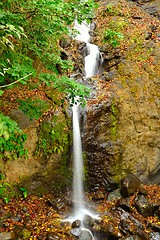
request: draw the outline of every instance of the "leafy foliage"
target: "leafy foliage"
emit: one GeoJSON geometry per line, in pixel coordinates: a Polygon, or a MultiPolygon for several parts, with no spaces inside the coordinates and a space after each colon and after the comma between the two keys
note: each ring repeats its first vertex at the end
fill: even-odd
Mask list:
{"type": "Polygon", "coordinates": [[[68,148],[69,134],[67,126],[66,128],[66,123],[63,118],[59,121],[57,116],[55,115],[54,115],[51,122],[44,122],[41,126],[40,124],[39,133],[39,139],[37,143],[37,147],[36,152],[37,155],[41,155],[45,159],[49,158],[50,155],[54,153],[60,154],[61,153],[66,152],[66,148],[68,148]]]}
{"type": "Polygon", "coordinates": [[[105,44],[107,42],[111,44],[111,46],[115,48],[116,47],[121,44],[120,43],[120,42],[124,37],[121,33],[110,29],[108,29],[104,31],[104,40],[105,44]]]}
{"type": "Polygon", "coordinates": [[[78,96],[78,103],[79,101],[82,106],[86,105],[85,104],[85,97],[88,96],[89,96],[90,90],[85,86],[76,82],[74,79],[71,79],[66,76],[63,76],[58,78],[55,74],[44,73],[40,75],[40,80],[44,82],[49,86],[52,83],[54,83],[54,87],[58,89],[61,92],[67,93],[66,94],[70,100],[70,104],[73,105],[75,102],[76,97],[78,96]]]}
{"type": "Polygon", "coordinates": [[[24,198],[27,198],[28,196],[28,190],[26,188],[22,187],[20,188],[19,188],[23,194],[24,198]]]}
{"type": "Polygon", "coordinates": [[[71,63],[66,60],[61,60],[60,53],[59,41],[63,36],[72,34],[72,29],[71,27],[76,17],[79,23],[85,20],[88,21],[94,16],[93,8],[95,4],[93,0],[82,1],[78,0],[72,1],[57,0],[53,1],[49,0],[21,1],[10,1],[8,0],[3,2],[3,7],[0,12],[1,19],[0,32],[0,43],[2,47],[1,54],[2,59],[0,64],[1,70],[1,84],[5,84],[25,75],[35,71],[32,62],[38,58],[44,63],[46,68],[56,73],[56,64],[60,64],[63,70],[67,70],[71,63]]]}
{"type": "Polygon", "coordinates": [[[2,180],[0,180],[0,199],[1,197],[6,204],[9,203],[10,200],[9,193],[11,189],[11,185],[9,183],[2,180]]]}
{"type": "Polygon", "coordinates": [[[31,120],[40,118],[42,114],[46,107],[46,102],[42,100],[38,99],[33,99],[29,98],[25,100],[18,100],[18,101],[20,104],[19,109],[21,109],[30,119],[31,120]]]}
{"type": "Polygon", "coordinates": [[[20,157],[27,154],[27,152],[24,147],[24,143],[27,137],[17,125],[17,123],[1,113],[0,116],[0,147],[1,157],[5,158],[6,159],[16,159],[14,158],[20,157]]]}

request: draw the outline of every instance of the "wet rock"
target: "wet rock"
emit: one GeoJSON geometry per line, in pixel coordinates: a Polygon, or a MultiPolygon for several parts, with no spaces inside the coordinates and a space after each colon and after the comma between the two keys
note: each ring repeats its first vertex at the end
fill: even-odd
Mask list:
{"type": "Polygon", "coordinates": [[[70,229],[72,230],[70,231],[73,236],[78,237],[79,237],[81,231],[80,228],[77,227],[77,228],[70,229]]]}
{"type": "Polygon", "coordinates": [[[117,189],[113,191],[114,192],[109,193],[107,200],[109,201],[113,201],[118,200],[122,198],[122,196],[120,192],[120,189],[117,189]]]}
{"type": "Polygon", "coordinates": [[[66,48],[71,46],[71,40],[72,42],[71,38],[64,38],[66,39],[61,39],[60,41],[60,45],[62,48],[66,48]]]}
{"type": "Polygon", "coordinates": [[[160,238],[160,233],[158,232],[152,232],[149,237],[151,237],[148,239],[153,240],[159,240],[160,238]]]}
{"type": "Polygon", "coordinates": [[[94,220],[91,216],[87,215],[85,215],[83,222],[84,226],[89,229],[91,230],[93,228],[94,224],[94,220]]]}
{"type": "Polygon", "coordinates": [[[81,225],[81,221],[79,220],[75,220],[72,224],[72,228],[79,228],[81,225]]]}
{"type": "Polygon", "coordinates": [[[132,195],[140,189],[141,183],[140,179],[134,175],[133,174],[129,174],[126,178],[121,181],[121,193],[123,197],[128,197],[132,195]]]}
{"type": "Polygon", "coordinates": [[[142,195],[138,195],[135,199],[134,204],[135,202],[135,206],[138,211],[142,216],[146,217],[152,215],[153,215],[153,208],[151,204],[149,202],[146,197],[142,195]]]}
{"type": "Polygon", "coordinates": [[[79,237],[80,240],[93,240],[93,238],[92,234],[89,230],[85,229],[84,229],[82,230],[81,231],[79,237]]]}
{"type": "Polygon", "coordinates": [[[123,240],[140,240],[140,238],[138,236],[134,235],[131,236],[123,238],[123,240]]]}
{"type": "Polygon", "coordinates": [[[2,232],[4,233],[0,233],[0,240],[4,240],[15,239],[15,237],[13,232],[2,232]]]}
{"type": "Polygon", "coordinates": [[[118,210],[121,218],[120,221],[119,228],[122,233],[127,236],[129,234],[135,235],[134,234],[141,236],[139,235],[144,235],[144,240],[145,238],[146,240],[145,235],[143,224],[136,219],[130,214],[122,209],[123,208],[118,207],[118,210]]]}

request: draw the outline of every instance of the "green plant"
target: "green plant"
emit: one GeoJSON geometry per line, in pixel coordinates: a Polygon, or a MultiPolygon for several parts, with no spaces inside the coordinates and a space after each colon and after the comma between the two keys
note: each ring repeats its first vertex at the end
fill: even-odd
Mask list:
{"type": "Polygon", "coordinates": [[[28,98],[25,100],[18,100],[18,101],[20,104],[19,109],[21,109],[30,119],[31,120],[40,118],[43,112],[48,106],[48,104],[44,101],[40,99],[34,99],[28,98]]]}
{"type": "Polygon", "coordinates": [[[11,185],[10,184],[6,182],[2,182],[1,184],[0,182],[0,198],[2,198],[6,204],[10,201],[10,198],[8,193],[9,191],[10,188],[11,190],[11,185]]]}
{"type": "Polygon", "coordinates": [[[70,131],[69,133],[67,118],[66,120],[65,115],[61,114],[60,116],[54,115],[52,118],[52,120],[43,122],[39,127],[39,138],[37,142],[36,154],[42,157],[44,158],[42,159],[48,159],[51,155],[52,154],[63,154],[64,157],[68,151],[70,136],[70,131]]]}
{"type": "Polygon", "coordinates": [[[112,20],[114,21],[110,21],[109,26],[109,28],[117,32],[119,32],[123,30],[128,24],[127,20],[125,19],[126,20],[122,19],[120,22],[120,20],[118,21],[112,20]]]}
{"type": "Polygon", "coordinates": [[[106,7],[107,14],[112,16],[113,15],[118,15],[118,9],[114,6],[112,4],[108,4],[106,7]]]}
{"type": "Polygon", "coordinates": [[[27,155],[27,151],[24,147],[24,143],[27,138],[27,135],[23,133],[23,132],[17,125],[17,123],[1,113],[0,114],[0,150],[1,154],[0,156],[4,159],[14,159],[18,157],[26,156],[27,155]]]}
{"type": "Polygon", "coordinates": [[[22,187],[20,188],[19,188],[22,193],[25,199],[26,198],[28,197],[28,190],[26,188],[22,187]]]}
{"type": "Polygon", "coordinates": [[[23,78],[23,83],[29,80],[23,77],[33,72],[37,71],[33,66],[32,62],[38,59],[44,64],[46,69],[51,70],[57,74],[58,74],[57,64],[61,66],[62,74],[73,66],[69,59],[65,60],[61,59],[61,48],[59,45],[59,41],[66,35],[70,36],[72,33],[72,25],[76,17],[79,23],[85,20],[89,22],[94,15],[94,9],[96,5],[93,0],[80,0],[70,1],[60,0],[56,1],[46,0],[37,0],[33,1],[29,0],[27,1],[5,1],[0,4],[1,9],[0,10],[1,21],[0,30],[1,59],[0,64],[0,78],[1,84],[6,85],[14,81],[16,82],[18,78],[23,78]]]}
{"type": "Polygon", "coordinates": [[[67,96],[70,101],[70,103],[71,107],[74,103],[78,102],[84,107],[86,102],[85,101],[85,97],[89,96],[90,90],[89,88],[83,85],[78,83],[73,79],[68,78],[67,76],[63,76],[58,78],[55,74],[44,73],[39,76],[39,79],[47,84],[48,86],[52,84],[50,83],[53,83],[54,87],[58,89],[60,92],[64,92],[67,96]]]}
{"type": "Polygon", "coordinates": [[[120,41],[123,40],[124,36],[119,32],[109,29],[108,29],[104,31],[103,38],[104,43],[110,43],[113,48],[114,46],[114,48],[120,45],[120,41]]]}

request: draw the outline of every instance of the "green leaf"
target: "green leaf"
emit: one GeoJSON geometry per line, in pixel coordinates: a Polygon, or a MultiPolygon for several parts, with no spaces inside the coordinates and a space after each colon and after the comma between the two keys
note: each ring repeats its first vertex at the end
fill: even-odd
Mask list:
{"type": "Polygon", "coordinates": [[[6,205],[7,204],[10,202],[10,198],[8,197],[4,197],[3,199],[6,205]]]}

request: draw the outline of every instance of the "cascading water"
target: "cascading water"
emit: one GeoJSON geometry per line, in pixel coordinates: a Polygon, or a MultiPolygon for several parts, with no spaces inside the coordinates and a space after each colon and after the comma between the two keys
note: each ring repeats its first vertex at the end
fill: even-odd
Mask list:
{"type": "Polygon", "coordinates": [[[98,74],[99,71],[101,67],[102,63],[102,58],[98,48],[96,45],[92,44],[89,42],[90,38],[89,32],[90,30],[90,25],[89,27],[86,23],[82,23],[80,26],[76,20],[75,23],[75,28],[79,33],[76,37],[77,40],[85,42],[86,44],[88,54],[85,58],[85,77],[88,78],[93,76],[97,74],[98,74]]]}
{"type": "MultiPolygon", "coordinates": [[[[89,215],[94,218],[98,218],[97,215],[86,208],[86,204],[84,198],[84,189],[83,182],[84,176],[83,171],[84,167],[83,166],[82,147],[79,122],[78,110],[80,106],[76,103],[72,108],[73,118],[73,147],[74,167],[73,188],[73,215],[66,219],[69,221],[73,222],[73,221],[78,219],[82,221],[82,229],[83,227],[83,220],[85,216],[85,215],[89,215]]],[[[85,58],[85,75],[86,79],[95,75],[98,73],[100,64],[100,53],[97,46],[89,43],[90,37],[89,32],[90,28],[87,24],[83,23],[79,25],[76,20],[75,25],[75,29],[79,31],[79,33],[76,38],[78,40],[86,43],[88,55],[85,58]]],[[[86,231],[90,232],[88,229],[86,231]]],[[[89,234],[92,236],[92,233],[89,234]]],[[[77,100],[76,98],[75,101],[77,100]]]]}
{"type": "MultiPolygon", "coordinates": [[[[78,219],[83,221],[84,216],[87,214],[91,216],[95,216],[96,215],[90,212],[90,211],[86,209],[84,198],[84,190],[83,181],[84,177],[83,172],[84,167],[83,166],[82,147],[80,131],[79,122],[78,110],[80,106],[76,103],[72,108],[73,116],[73,145],[74,167],[73,188],[73,202],[74,210],[73,215],[70,220],[74,220],[78,219]]],[[[86,78],[91,77],[98,73],[98,72],[100,53],[97,46],[89,43],[90,37],[89,32],[90,28],[86,23],[82,23],[80,26],[76,20],[75,22],[75,26],[76,30],[80,33],[76,36],[76,40],[82,41],[86,43],[88,55],[85,58],[85,70],[86,78]]]]}
{"type": "Polygon", "coordinates": [[[74,166],[74,170],[73,189],[73,196],[74,212],[74,216],[76,216],[76,218],[81,219],[83,216],[82,212],[85,207],[84,200],[84,196],[83,177],[83,164],[82,151],[82,147],[80,131],[78,113],[78,109],[79,105],[74,104],[73,108],[72,106],[73,118],[73,148],[74,166]]]}

